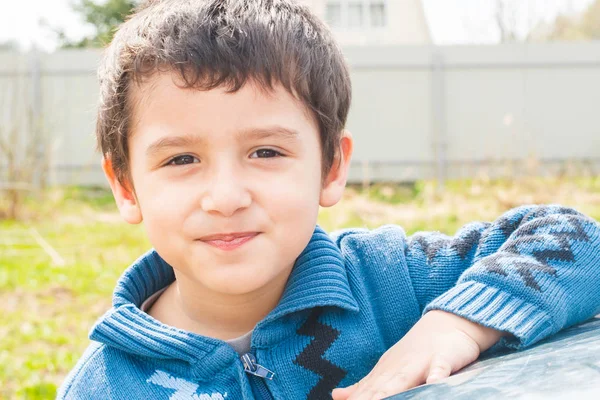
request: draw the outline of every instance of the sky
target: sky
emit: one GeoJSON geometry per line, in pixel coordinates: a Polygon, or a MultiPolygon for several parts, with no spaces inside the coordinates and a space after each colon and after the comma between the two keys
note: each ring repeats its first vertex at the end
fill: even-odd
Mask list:
{"type": "MultiPolygon", "coordinates": [[[[46,51],[53,51],[57,45],[56,37],[49,28],[40,27],[40,23],[47,26],[63,29],[69,38],[80,38],[94,31],[81,21],[80,17],[71,10],[70,5],[74,0],[0,0],[0,43],[11,40],[16,40],[22,48],[27,49],[33,44],[46,51]]],[[[497,0],[422,0],[429,27],[434,43],[440,45],[465,44],[497,44],[499,36],[494,19],[494,6],[497,0]]],[[[594,0],[504,0],[509,8],[515,11],[517,31],[524,36],[528,29],[543,20],[551,22],[558,13],[581,11],[594,0]]]]}
{"type": "MultiPolygon", "coordinates": [[[[422,0],[433,41],[439,45],[464,44],[493,44],[499,41],[500,35],[495,18],[496,7],[498,0],[422,0]]],[[[530,29],[534,28],[540,22],[552,23],[558,14],[571,14],[578,13],[586,9],[595,0],[503,0],[508,14],[513,14],[517,33],[520,38],[525,37],[530,29]]]]}

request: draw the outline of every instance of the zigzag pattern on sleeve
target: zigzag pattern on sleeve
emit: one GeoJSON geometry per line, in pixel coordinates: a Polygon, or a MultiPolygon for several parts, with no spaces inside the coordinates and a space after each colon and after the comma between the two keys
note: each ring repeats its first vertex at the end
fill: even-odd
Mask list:
{"type": "Polygon", "coordinates": [[[552,205],[522,207],[509,211],[493,223],[476,223],[467,225],[453,237],[435,233],[418,233],[407,242],[407,262],[420,278],[416,282],[416,291],[424,293],[424,311],[442,309],[497,329],[512,332],[519,340],[512,342],[513,346],[527,345],[580,321],[582,316],[599,313],[600,289],[597,276],[600,263],[600,227],[597,222],[570,208],[552,205]],[[539,324],[533,329],[522,324],[539,324]],[[537,317],[528,320],[527,315],[537,317]]]}

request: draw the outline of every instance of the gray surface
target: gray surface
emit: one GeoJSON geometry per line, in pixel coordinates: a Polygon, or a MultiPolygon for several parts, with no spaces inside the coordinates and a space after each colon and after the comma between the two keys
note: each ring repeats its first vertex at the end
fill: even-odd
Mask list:
{"type": "Polygon", "coordinates": [[[437,384],[425,385],[390,398],[390,400],[419,399],[594,399],[600,399],[600,318],[597,317],[591,321],[564,331],[544,341],[529,349],[517,352],[503,353],[483,359],[460,373],[437,384]]]}

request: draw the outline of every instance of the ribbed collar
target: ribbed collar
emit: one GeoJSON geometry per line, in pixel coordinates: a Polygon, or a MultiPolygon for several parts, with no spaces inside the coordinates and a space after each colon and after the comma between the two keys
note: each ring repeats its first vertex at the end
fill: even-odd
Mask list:
{"type": "MultiPolygon", "coordinates": [[[[113,307],[95,324],[90,333],[90,339],[94,340],[130,353],[154,358],[183,360],[195,364],[207,354],[228,353],[226,349],[217,349],[225,342],[181,330],[165,325],[138,309],[144,301],[153,294],[173,282],[175,278],[173,269],[152,249],[133,263],[124,273],[118,282],[113,295],[113,307]]],[[[350,290],[341,252],[332,240],[321,228],[317,226],[307,246],[297,259],[278,306],[258,324],[263,327],[290,313],[319,306],[336,306],[353,312],[358,311],[358,305],[350,290]]],[[[209,371],[197,371],[204,374],[209,371]]],[[[231,351],[230,357],[236,353],[231,351]]]]}

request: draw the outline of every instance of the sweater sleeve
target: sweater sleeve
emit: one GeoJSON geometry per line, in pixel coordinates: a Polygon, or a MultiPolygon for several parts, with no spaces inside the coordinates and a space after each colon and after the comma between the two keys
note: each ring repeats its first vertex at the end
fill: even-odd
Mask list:
{"type": "Polygon", "coordinates": [[[562,329],[590,318],[600,312],[600,224],[570,208],[552,205],[548,206],[525,206],[511,210],[492,223],[473,223],[464,227],[453,237],[435,233],[419,233],[408,239],[405,251],[407,264],[417,299],[423,312],[436,309],[450,312],[483,325],[513,334],[512,339],[503,339],[503,344],[516,348],[528,346],[562,329]]]}

